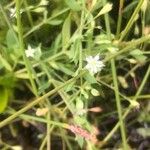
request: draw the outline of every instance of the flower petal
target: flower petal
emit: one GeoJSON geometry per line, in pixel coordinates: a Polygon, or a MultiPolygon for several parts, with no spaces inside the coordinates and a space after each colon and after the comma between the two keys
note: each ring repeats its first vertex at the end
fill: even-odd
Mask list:
{"type": "Polygon", "coordinates": [[[97,61],[100,59],[99,54],[95,56],[94,59],[97,61]]]}

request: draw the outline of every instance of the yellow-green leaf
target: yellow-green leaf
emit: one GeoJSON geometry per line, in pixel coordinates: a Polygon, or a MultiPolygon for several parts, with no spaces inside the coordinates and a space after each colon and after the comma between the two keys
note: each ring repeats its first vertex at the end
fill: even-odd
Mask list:
{"type": "Polygon", "coordinates": [[[0,62],[8,71],[12,71],[12,69],[9,63],[0,55],[0,62]]]}
{"type": "Polygon", "coordinates": [[[96,18],[100,16],[109,12],[109,10],[110,12],[112,8],[112,4],[111,3],[107,3],[100,11],[97,15],[96,18]]]}
{"type": "Polygon", "coordinates": [[[64,49],[70,39],[70,33],[71,35],[70,31],[71,21],[70,14],[65,20],[64,25],[63,23],[62,34],[62,45],[65,47],[63,47],[64,49]]]}
{"type": "Polygon", "coordinates": [[[7,105],[8,101],[8,90],[6,88],[2,87],[0,87],[0,113],[2,113],[5,109],[7,105]]]}
{"type": "Polygon", "coordinates": [[[79,4],[76,0],[65,0],[65,2],[68,6],[68,7],[74,11],[78,11],[81,10],[81,6],[79,4]]]}

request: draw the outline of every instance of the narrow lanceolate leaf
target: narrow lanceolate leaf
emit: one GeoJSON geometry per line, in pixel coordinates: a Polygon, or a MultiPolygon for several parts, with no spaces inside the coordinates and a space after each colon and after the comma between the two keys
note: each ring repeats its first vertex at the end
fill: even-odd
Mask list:
{"type": "Polygon", "coordinates": [[[62,44],[64,47],[64,49],[67,44],[70,38],[70,31],[71,21],[70,14],[65,20],[64,25],[63,23],[62,34],[62,44]]]}
{"type": "Polygon", "coordinates": [[[110,12],[112,8],[112,4],[111,3],[107,3],[100,11],[97,15],[96,17],[98,17],[109,12],[109,10],[110,12]]]}
{"type": "Polygon", "coordinates": [[[4,67],[7,69],[5,70],[12,71],[12,69],[9,63],[0,55],[0,62],[3,66],[4,67]]]}
{"type": "Polygon", "coordinates": [[[6,88],[2,87],[0,87],[0,113],[2,113],[5,109],[7,105],[8,101],[8,92],[6,88]]]}
{"type": "Polygon", "coordinates": [[[81,10],[81,6],[78,4],[76,0],[65,0],[65,2],[68,6],[68,7],[74,11],[78,11],[81,10]]]}

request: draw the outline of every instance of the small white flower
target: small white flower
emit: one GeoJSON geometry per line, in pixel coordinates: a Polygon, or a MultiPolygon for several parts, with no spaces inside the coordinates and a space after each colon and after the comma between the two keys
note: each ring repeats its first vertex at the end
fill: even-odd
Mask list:
{"type": "Polygon", "coordinates": [[[28,45],[28,49],[26,50],[25,51],[26,56],[29,57],[34,57],[36,50],[30,47],[32,46],[28,45]]]}
{"type": "MultiPolygon", "coordinates": [[[[11,18],[16,17],[14,18],[18,17],[16,15],[16,8],[14,7],[15,8],[11,8],[9,9],[10,13],[10,16],[11,18]]],[[[22,11],[24,10],[20,9],[20,14],[24,12],[22,11]]]]}
{"type": "Polygon", "coordinates": [[[10,17],[16,17],[16,8],[10,8],[9,12],[10,10],[10,17]]]}
{"type": "Polygon", "coordinates": [[[86,58],[87,64],[85,67],[92,75],[97,74],[95,73],[100,72],[105,65],[104,64],[100,59],[99,55],[94,56],[96,57],[90,56],[89,56],[86,58]]]}

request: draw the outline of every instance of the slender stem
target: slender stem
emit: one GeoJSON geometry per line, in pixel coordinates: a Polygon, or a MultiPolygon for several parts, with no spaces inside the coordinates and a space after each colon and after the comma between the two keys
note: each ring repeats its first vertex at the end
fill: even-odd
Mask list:
{"type": "Polygon", "coordinates": [[[138,89],[138,91],[136,93],[135,98],[134,96],[133,100],[136,100],[140,94],[143,89],[148,78],[150,74],[150,66],[149,64],[148,69],[146,73],[140,86],[138,89]]]}
{"type": "MultiPolygon", "coordinates": [[[[54,121],[45,119],[45,118],[35,116],[24,114],[20,114],[19,118],[20,118],[27,121],[32,120],[43,123],[47,124],[47,120],[49,123],[49,124],[54,125],[50,128],[50,132],[52,130],[53,126],[58,126],[64,128],[68,128],[68,124],[54,121]]],[[[12,114],[16,113],[16,111],[12,109],[11,109],[7,111],[7,114],[12,114]]]]}
{"type": "MultiPolygon", "coordinates": [[[[134,96],[133,100],[137,100],[138,97],[142,91],[144,86],[145,86],[146,83],[149,77],[150,73],[150,64],[146,73],[140,86],[137,91],[135,96],[134,96]]],[[[101,147],[105,144],[106,144],[108,140],[112,137],[119,127],[120,126],[120,122],[119,121],[111,131],[105,138],[102,142],[102,144],[100,144],[100,148],[101,147]]],[[[129,107],[126,111],[123,116],[123,119],[125,119],[125,118],[129,113],[132,109],[132,107],[129,107]]]]}
{"type": "Polygon", "coordinates": [[[24,35],[24,39],[26,37],[35,31],[40,28],[46,23],[57,17],[62,14],[68,11],[70,9],[68,8],[66,9],[65,9],[61,11],[55,15],[51,17],[50,17],[45,20],[41,22],[37,25],[35,26],[24,35]]]}
{"type": "MultiPolygon", "coordinates": [[[[28,4],[27,0],[24,0],[23,2],[25,6],[25,8],[28,18],[31,28],[35,27],[34,26],[32,17],[30,12],[28,8],[28,4]]],[[[34,37],[37,42],[37,37],[35,33],[34,32],[34,37]]]]}
{"type": "Polygon", "coordinates": [[[140,0],[138,3],[138,4],[130,19],[127,24],[124,30],[123,30],[120,38],[119,41],[122,41],[123,39],[131,28],[131,27],[133,24],[135,20],[135,18],[138,13],[139,12],[144,0],[140,0]]]}
{"type": "Polygon", "coordinates": [[[125,130],[125,126],[123,120],[122,111],[119,93],[118,91],[120,90],[118,88],[117,77],[115,63],[115,61],[113,60],[111,60],[112,72],[113,79],[115,92],[116,102],[118,113],[120,125],[121,134],[123,142],[123,146],[124,148],[122,149],[127,150],[126,135],[125,130]]]}
{"type": "Polygon", "coordinates": [[[122,54],[133,50],[132,48],[133,48],[138,45],[142,43],[150,40],[150,35],[146,35],[148,36],[145,36],[139,39],[135,40],[128,45],[128,46],[117,52],[105,58],[104,62],[107,62],[112,59],[122,54]]]}
{"type": "Polygon", "coordinates": [[[50,128],[51,126],[49,120],[52,120],[50,119],[51,115],[50,117],[50,110],[47,115],[47,150],[50,150],[51,148],[51,139],[50,128]]]}
{"type": "Polygon", "coordinates": [[[121,28],[122,20],[122,12],[124,1],[125,0],[120,0],[119,8],[118,17],[117,26],[116,37],[118,40],[120,32],[121,28]]]}
{"type": "MultiPolygon", "coordinates": [[[[125,126],[123,120],[121,106],[121,101],[120,103],[121,99],[120,101],[119,91],[117,79],[117,76],[115,63],[115,59],[113,59],[115,58],[111,59],[111,65],[113,80],[114,86],[115,96],[117,108],[119,119],[120,125],[121,135],[123,143],[123,149],[126,150],[127,150],[127,144],[126,139],[125,126]]],[[[105,18],[105,22],[107,33],[108,38],[111,40],[111,32],[109,18],[108,14],[107,12],[104,16],[105,18]]],[[[103,5],[105,5],[106,1],[107,0],[103,0],[103,5]]]]}
{"type": "Polygon", "coordinates": [[[28,60],[25,54],[24,49],[24,48],[23,33],[21,20],[20,11],[20,1],[18,0],[16,0],[16,6],[17,20],[18,33],[19,39],[20,48],[25,64],[27,69],[31,84],[33,88],[34,93],[37,97],[38,93],[37,95],[37,89],[34,81],[32,75],[32,69],[28,60]]]}
{"type": "MultiPolygon", "coordinates": [[[[42,59],[43,64],[44,62],[48,62],[53,61],[64,54],[63,52],[60,52],[48,58],[42,59]]],[[[22,68],[24,69],[21,69],[15,72],[15,74],[19,74],[25,72],[26,72],[27,68],[22,68]]],[[[32,64],[33,68],[37,67],[40,63],[38,62],[34,63],[36,64],[32,64]]]]}
{"type": "Polygon", "coordinates": [[[32,108],[32,107],[36,105],[42,101],[43,101],[47,98],[55,93],[70,83],[74,82],[77,79],[85,73],[85,71],[82,72],[77,76],[67,81],[63,84],[50,91],[44,95],[38,98],[30,103],[26,106],[19,110],[15,113],[4,120],[0,122],[0,128],[1,128],[6,125],[21,114],[32,108]]]}

